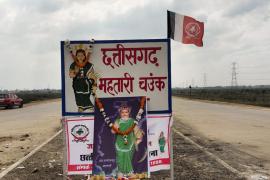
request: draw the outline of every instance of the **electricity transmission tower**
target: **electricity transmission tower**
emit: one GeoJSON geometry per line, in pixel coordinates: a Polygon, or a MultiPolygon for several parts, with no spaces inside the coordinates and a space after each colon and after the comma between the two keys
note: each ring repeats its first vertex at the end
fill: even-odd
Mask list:
{"type": "Polygon", "coordinates": [[[206,73],[204,73],[203,78],[204,87],[207,87],[207,80],[206,73]]]}
{"type": "Polygon", "coordinates": [[[238,86],[237,79],[237,75],[236,68],[237,64],[238,63],[234,62],[232,64],[232,74],[231,85],[232,87],[237,86],[238,86]]]}

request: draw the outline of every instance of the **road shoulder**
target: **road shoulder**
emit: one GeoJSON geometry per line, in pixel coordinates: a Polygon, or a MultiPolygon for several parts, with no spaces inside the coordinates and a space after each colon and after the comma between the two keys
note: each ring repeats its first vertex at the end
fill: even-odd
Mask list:
{"type": "MultiPolygon", "coordinates": [[[[183,138],[176,133],[175,132],[173,136],[174,160],[174,170],[176,179],[225,179],[236,180],[243,179],[236,174],[229,171],[217,162],[209,157],[209,156],[193,145],[188,142],[183,138]]],[[[63,139],[63,135],[61,132],[56,138],[46,145],[36,153],[17,167],[3,178],[5,180],[14,180],[18,179],[22,180],[33,179],[31,180],[42,179],[63,179],[63,146],[64,148],[63,139]]],[[[169,179],[170,173],[169,171],[162,171],[156,172],[151,174],[151,179],[160,180],[169,179]]],[[[72,176],[72,179],[75,180],[85,178],[82,176],[72,176]]]]}

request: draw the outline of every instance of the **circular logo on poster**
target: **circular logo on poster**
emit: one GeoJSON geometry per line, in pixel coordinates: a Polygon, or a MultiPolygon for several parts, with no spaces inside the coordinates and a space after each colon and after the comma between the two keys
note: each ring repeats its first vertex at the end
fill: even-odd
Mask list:
{"type": "Polygon", "coordinates": [[[200,31],[200,27],[198,23],[194,22],[190,22],[192,23],[188,23],[185,27],[185,32],[186,32],[188,36],[195,38],[199,35],[200,31]]]}
{"type": "Polygon", "coordinates": [[[71,130],[71,134],[73,135],[74,139],[73,141],[78,142],[84,142],[88,141],[87,138],[87,137],[89,134],[89,129],[84,125],[75,125],[71,130]]]}

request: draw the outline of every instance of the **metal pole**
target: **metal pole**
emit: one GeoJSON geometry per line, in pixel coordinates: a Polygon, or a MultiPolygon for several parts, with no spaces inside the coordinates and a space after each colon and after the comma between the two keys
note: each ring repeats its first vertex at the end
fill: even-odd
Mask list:
{"type": "Polygon", "coordinates": [[[192,86],[190,84],[189,89],[189,96],[191,99],[191,92],[192,86]]]}
{"type": "Polygon", "coordinates": [[[62,117],[61,120],[63,132],[63,141],[64,145],[63,152],[63,180],[69,179],[67,173],[67,152],[66,137],[66,130],[65,125],[66,121],[65,117],[62,117]]]}
{"type": "Polygon", "coordinates": [[[91,180],[91,175],[86,176],[88,177],[87,180],[91,180]]]}
{"type": "Polygon", "coordinates": [[[174,170],[173,155],[173,130],[171,126],[171,123],[170,126],[170,174],[171,180],[174,180],[174,170]]]}

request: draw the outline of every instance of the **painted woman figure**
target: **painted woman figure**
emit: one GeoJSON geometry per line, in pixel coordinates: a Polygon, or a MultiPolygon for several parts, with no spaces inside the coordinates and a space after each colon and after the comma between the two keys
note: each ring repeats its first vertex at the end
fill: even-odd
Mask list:
{"type": "MultiPolygon", "coordinates": [[[[135,148],[142,140],[144,133],[141,129],[139,129],[137,125],[129,134],[125,135],[116,134],[115,149],[116,147],[116,162],[118,170],[118,178],[120,177],[127,176],[131,177],[134,171],[133,170],[132,162],[135,150],[135,148]]],[[[130,117],[130,108],[125,106],[121,106],[119,110],[120,118],[116,119],[114,123],[114,126],[123,132],[128,130],[129,128],[133,126],[135,120],[134,119],[130,117]]],[[[112,130],[113,133],[117,133],[115,132],[112,130]]]]}
{"type": "Polygon", "coordinates": [[[90,45],[90,49],[85,48],[81,45],[77,49],[74,55],[73,52],[70,47],[70,53],[74,61],[70,66],[69,73],[70,78],[74,79],[73,80],[72,86],[74,91],[75,96],[76,104],[78,108],[78,112],[82,112],[88,109],[92,112],[94,108],[94,103],[91,102],[90,97],[95,93],[97,81],[97,77],[95,75],[94,71],[93,64],[89,62],[90,57],[91,53],[90,50],[91,50],[91,46],[90,45]]]}
{"type": "Polygon", "coordinates": [[[161,131],[159,138],[158,142],[159,141],[160,152],[163,153],[165,152],[165,148],[166,140],[164,134],[164,133],[165,132],[161,131]]]}

